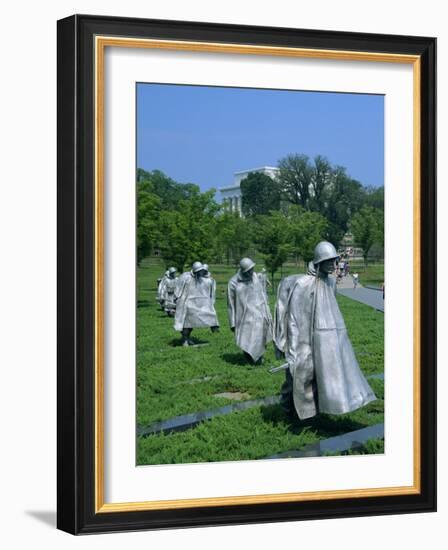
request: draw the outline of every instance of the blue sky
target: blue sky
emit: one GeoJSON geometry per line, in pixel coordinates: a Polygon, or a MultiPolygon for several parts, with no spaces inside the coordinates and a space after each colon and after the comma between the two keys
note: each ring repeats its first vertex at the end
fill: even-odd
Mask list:
{"type": "Polygon", "coordinates": [[[234,172],[267,165],[276,166],[278,161],[287,154],[300,153],[313,157],[319,153],[328,158],[332,164],[345,166],[348,173],[364,185],[380,186],[384,184],[384,97],[376,95],[231,88],[156,84],[137,84],[137,166],[149,170],[159,169],[177,181],[196,183],[203,190],[232,185],[234,172]]]}

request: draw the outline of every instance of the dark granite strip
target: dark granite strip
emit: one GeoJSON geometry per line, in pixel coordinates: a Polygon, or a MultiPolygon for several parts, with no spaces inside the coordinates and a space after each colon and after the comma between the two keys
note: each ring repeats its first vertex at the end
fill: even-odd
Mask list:
{"type": "Polygon", "coordinates": [[[174,417],[170,419],[154,423],[148,426],[137,427],[137,434],[139,437],[162,433],[180,432],[194,427],[203,421],[208,420],[214,417],[229,414],[238,411],[246,410],[253,407],[274,405],[280,403],[280,396],[270,396],[265,398],[241,402],[228,405],[215,409],[174,417]]]}
{"type": "Polygon", "coordinates": [[[377,373],[379,374],[374,374],[367,376],[367,379],[379,379],[384,380],[384,373],[377,373]]]}
{"type": "MultiPolygon", "coordinates": [[[[137,436],[146,436],[161,433],[181,432],[194,427],[198,425],[199,423],[217,416],[226,415],[238,411],[246,410],[258,406],[266,406],[278,404],[280,401],[280,396],[270,396],[265,398],[240,402],[228,405],[215,409],[182,415],[158,422],[152,424],[148,426],[137,426],[137,436]]],[[[380,373],[367,376],[368,379],[384,379],[384,374],[380,373]]],[[[201,379],[195,379],[194,382],[202,380],[201,379]]],[[[203,379],[205,381],[207,377],[203,379]]]]}
{"type": "Polygon", "coordinates": [[[345,451],[361,447],[367,440],[375,438],[384,438],[384,424],[380,423],[375,425],[364,428],[326,439],[306,446],[300,450],[293,450],[266,457],[266,459],[292,458],[307,457],[316,457],[321,456],[328,452],[332,453],[345,451]]]}

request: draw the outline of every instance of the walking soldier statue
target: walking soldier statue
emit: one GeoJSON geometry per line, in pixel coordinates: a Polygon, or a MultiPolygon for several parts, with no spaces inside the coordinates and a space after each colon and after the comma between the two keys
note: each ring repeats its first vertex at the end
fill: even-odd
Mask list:
{"type": "Polygon", "coordinates": [[[310,262],[308,275],[295,275],[283,279],[279,287],[275,316],[274,340],[276,348],[286,356],[286,380],[282,388],[282,404],[285,410],[290,413],[296,412],[300,419],[310,418],[318,413],[341,414],[350,412],[366,405],[377,398],[360,370],[347,334],[347,330],[335,297],[335,279],[331,274],[334,269],[337,252],[331,243],[323,241],[318,244],[314,251],[314,260],[310,262]]]}
{"type": "Polygon", "coordinates": [[[255,263],[249,258],[242,258],[239,270],[230,280],[228,284],[228,315],[231,329],[235,334],[236,343],[244,352],[247,358],[254,362],[261,360],[268,342],[272,341],[272,319],[263,285],[259,277],[254,271],[255,263]]]}
{"type": "Polygon", "coordinates": [[[199,328],[210,327],[213,332],[219,331],[219,324],[215,308],[216,283],[212,277],[206,277],[207,272],[201,262],[197,261],[192,264],[192,271],[184,273],[179,277],[175,293],[175,298],[176,308],[174,329],[182,333],[182,342],[184,346],[192,345],[190,338],[191,333],[194,328],[199,328]]]}

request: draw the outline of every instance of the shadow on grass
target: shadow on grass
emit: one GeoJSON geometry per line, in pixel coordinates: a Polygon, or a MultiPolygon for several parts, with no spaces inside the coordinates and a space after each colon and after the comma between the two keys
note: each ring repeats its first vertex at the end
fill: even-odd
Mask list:
{"type": "MultiPolygon", "coordinates": [[[[191,347],[200,345],[204,345],[204,346],[209,344],[209,341],[200,339],[195,337],[190,337],[190,340],[194,343],[192,343],[191,347]]],[[[182,339],[180,338],[175,338],[169,341],[169,345],[173,347],[182,347],[182,339]]]]}
{"type": "Polygon", "coordinates": [[[146,308],[150,307],[150,303],[149,300],[137,300],[137,308],[146,308]]]}
{"type": "Polygon", "coordinates": [[[300,420],[297,415],[291,416],[286,413],[280,405],[271,405],[261,407],[261,413],[265,422],[269,422],[275,425],[282,423],[288,425],[288,430],[295,434],[299,434],[304,429],[309,429],[315,432],[321,438],[326,438],[357,430],[366,427],[366,425],[345,416],[334,416],[323,414],[319,414],[311,419],[300,420]]]}
{"type": "Polygon", "coordinates": [[[226,362],[233,365],[239,365],[246,366],[252,364],[246,358],[242,352],[240,353],[226,353],[222,354],[222,359],[226,362]]]}

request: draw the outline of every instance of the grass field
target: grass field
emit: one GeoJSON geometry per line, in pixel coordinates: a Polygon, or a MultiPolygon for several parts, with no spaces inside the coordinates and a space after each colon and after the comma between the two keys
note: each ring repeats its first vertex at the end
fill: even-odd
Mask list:
{"type": "MultiPolygon", "coordinates": [[[[203,346],[187,348],[180,347],[180,335],[173,328],[173,320],[161,311],[156,300],[156,280],[164,271],[162,264],[145,260],[137,272],[137,425],[143,426],[179,415],[213,409],[236,402],[216,395],[225,392],[241,392],[246,400],[278,394],[284,378],[284,373],[270,374],[267,369],[282,362],[275,360],[272,346],[269,347],[262,366],[246,365],[242,352],[235,345],[233,335],[228,326],[226,306],[226,289],[228,280],[236,271],[232,267],[211,265],[212,276],[217,280],[217,296],[216,307],[221,329],[216,335],[205,329],[195,329],[192,334],[193,340],[203,346]]],[[[258,407],[213,418],[186,432],[139,437],[137,443],[137,463],[141,465],[255,459],[302,447],[317,440],[354,430],[383,421],[384,389],[382,380],[370,380],[371,385],[379,399],[362,409],[343,416],[322,415],[299,424],[292,424],[277,405],[258,407]]],[[[366,375],[383,372],[383,314],[340,295],[338,299],[361,368],[366,375]]],[[[365,446],[365,452],[378,452],[379,445],[365,446]]],[[[284,270],[283,276],[297,271],[292,265],[284,270]]],[[[270,300],[272,312],[275,300],[271,294],[270,300]]]]}

